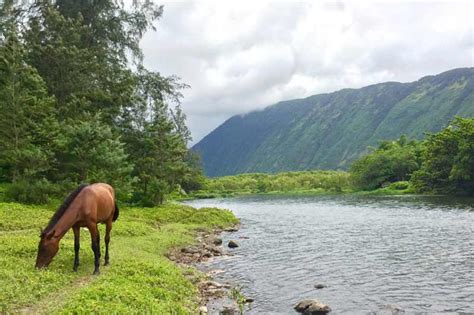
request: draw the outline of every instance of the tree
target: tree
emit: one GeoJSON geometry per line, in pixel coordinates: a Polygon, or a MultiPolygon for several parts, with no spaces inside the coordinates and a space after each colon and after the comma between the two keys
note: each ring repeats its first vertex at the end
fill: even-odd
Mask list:
{"type": "MultiPolygon", "coordinates": [[[[94,16],[85,19],[80,10],[73,14],[68,5],[69,1],[58,1],[52,5],[48,1],[37,1],[29,11],[33,12],[27,17],[28,25],[25,32],[25,39],[27,50],[27,62],[36,68],[47,84],[49,92],[57,98],[58,115],[61,120],[77,117],[85,113],[94,114],[100,111],[102,119],[112,125],[120,114],[122,108],[131,102],[130,97],[133,90],[133,72],[128,68],[125,47],[132,44],[122,42],[123,38],[118,32],[126,30],[113,28],[106,32],[97,25],[104,29],[107,20],[114,19],[120,25],[124,24],[125,17],[119,6],[112,5],[113,1],[104,1],[80,2],[85,12],[87,5],[89,10],[94,12],[94,16]],[[100,10],[97,3],[107,4],[106,9],[100,10]],[[83,99],[87,101],[78,103],[76,99],[83,99]]],[[[132,36],[129,41],[134,38],[136,42],[140,39],[132,36]]]]}
{"type": "Polygon", "coordinates": [[[119,136],[113,134],[111,128],[103,123],[99,114],[96,114],[80,121],[74,120],[69,121],[62,127],[62,131],[56,140],[58,148],[58,160],[62,162],[58,166],[60,173],[67,176],[55,178],[58,180],[72,181],[74,183],[82,183],[107,182],[114,186],[122,194],[126,194],[130,188],[131,180],[130,173],[133,167],[128,160],[128,156],[125,151],[125,145],[121,141],[119,136]]]}
{"type": "Polygon", "coordinates": [[[48,96],[45,84],[35,69],[24,62],[24,49],[17,36],[17,29],[11,25],[10,31],[6,32],[4,45],[0,47],[0,164],[6,178],[11,181],[17,181],[21,179],[33,180],[43,177],[52,167],[54,149],[50,143],[57,133],[58,126],[54,112],[54,98],[48,96]]]}
{"type": "Polygon", "coordinates": [[[164,78],[158,73],[148,71],[142,68],[137,76],[138,82],[135,94],[138,106],[131,108],[129,115],[133,117],[132,124],[126,126],[126,141],[135,164],[133,175],[137,177],[135,199],[142,200],[144,204],[150,205],[163,203],[165,194],[170,192],[183,182],[190,172],[186,159],[188,152],[185,125],[178,125],[182,120],[176,118],[178,114],[168,105],[174,101],[178,105],[181,94],[177,92],[180,87],[175,78],[164,78]]]}
{"type": "MultiPolygon", "coordinates": [[[[78,0],[37,0],[31,3],[6,0],[0,10],[0,44],[2,48],[2,81],[0,88],[3,97],[1,121],[7,126],[3,131],[5,135],[1,142],[4,149],[0,156],[0,177],[10,181],[20,177],[37,176],[62,187],[75,185],[80,182],[107,181],[125,192],[133,185],[135,201],[149,206],[164,202],[164,195],[183,186],[193,190],[201,179],[202,173],[188,154],[187,143],[191,138],[185,123],[186,117],[180,107],[181,89],[185,87],[176,76],[164,77],[159,73],[146,70],[143,66],[143,57],[139,43],[145,31],[152,29],[164,10],[151,1],[135,2],[130,6],[116,0],[88,1],[78,0]],[[16,26],[10,41],[6,29],[16,26]]],[[[19,185],[13,192],[27,196],[19,185]]]]}
{"type": "Polygon", "coordinates": [[[402,136],[396,141],[382,141],[377,149],[355,161],[350,168],[352,179],[356,187],[366,190],[370,190],[382,187],[383,184],[392,182],[408,180],[413,172],[418,169],[420,164],[419,151],[419,146],[416,141],[408,141],[406,136],[402,136]]]}
{"type": "Polygon", "coordinates": [[[474,118],[466,118],[456,117],[449,126],[438,133],[429,135],[423,143],[422,158],[423,162],[419,171],[415,172],[412,181],[416,189],[422,192],[450,193],[474,195],[474,118]]]}

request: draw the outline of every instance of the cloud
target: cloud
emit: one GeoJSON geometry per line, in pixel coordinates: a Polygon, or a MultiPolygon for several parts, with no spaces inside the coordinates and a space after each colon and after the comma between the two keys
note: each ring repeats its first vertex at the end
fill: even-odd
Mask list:
{"type": "Polygon", "coordinates": [[[232,115],[259,109],[282,100],[299,98],[349,87],[355,88],[385,81],[412,81],[426,75],[435,74],[452,68],[474,66],[474,4],[470,2],[445,1],[388,2],[346,2],[338,1],[322,2],[309,0],[294,2],[245,1],[241,2],[220,1],[216,2],[165,2],[164,16],[158,24],[157,31],[146,34],[142,43],[146,66],[165,75],[177,75],[192,88],[184,91],[183,108],[188,116],[188,123],[196,142],[232,115]]]}

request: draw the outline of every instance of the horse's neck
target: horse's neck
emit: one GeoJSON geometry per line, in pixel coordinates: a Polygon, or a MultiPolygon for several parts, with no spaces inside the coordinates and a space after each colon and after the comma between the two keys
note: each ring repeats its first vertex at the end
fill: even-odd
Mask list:
{"type": "Polygon", "coordinates": [[[55,236],[62,238],[73,225],[77,222],[76,217],[74,214],[76,209],[68,208],[52,229],[55,230],[55,236]]]}

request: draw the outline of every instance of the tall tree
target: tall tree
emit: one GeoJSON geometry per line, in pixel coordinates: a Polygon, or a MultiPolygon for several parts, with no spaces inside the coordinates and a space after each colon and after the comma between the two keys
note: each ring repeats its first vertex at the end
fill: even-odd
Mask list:
{"type": "Polygon", "coordinates": [[[438,133],[430,135],[423,143],[422,158],[423,162],[419,171],[415,172],[413,179],[414,186],[420,191],[427,191],[446,194],[451,193],[474,195],[474,118],[466,118],[456,117],[449,126],[438,133]]]}
{"type": "MultiPolygon", "coordinates": [[[[107,181],[123,187],[129,187],[134,183],[136,201],[151,205],[163,202],[165,194],[192,180],[199,172],[193,171],[188,156],[187,143],[191,138],[185,123],[186,117],[180,107],[181,89],[185,87],[175,76],[164,77],[159,73],[146,70],[143,66],[143,56],[139,43],[146,30],[154,29],[154,22],[162,16],[163,8],[150,1],[134,1],[132,5],[116,0],[91,1],[87,0],[36,0],[30,5],[22,2],[14,6],[12,1],[8,0],[0,13],[0,27],[9,23],[19,26],[16,42],[22,51],[14,56],[11,48],[3,54],[17,63],[16,68],[30,69],[31,74],[24,71],[18,76],[27,83],[36,78],[41,89],[36,88],[34,93],[26,87],[21,90],[26,95],[34,94],[38,102],[28,103],[32,110],[35,103],[38,108],[32,121],[43,127],[45,117],[51,118],[55,127],[47,129],[51,135],[48,147],[38,146],[43,130],[30,126],[26,115],[16,114],[17,120],[10,120],[5,113],[4,121],[21,123],[26,133],[18,138],[25,142],[20,146],[37,158],[37,163],[20,163],[20,159],[3,159],[3,168],[12,174],[25,173],[23,164],[32,166],[30,170],[46,176],[48,180],[60,184],[88,181],[107,181]],[[49,161],[44,168],[39,161],[49,161]],[[31,137],[27,133],[28,129],[35,132],[31,137]],[[38,152],[31,148],[42,148],[38,152]],[[35,147],[28,147],[27,142],[35,147]]],[[[5,83],[2,87],[4,94],[13,89],[17,81],[5,76],[5,83]]],[[[15,102],[9,102],[8,106],[22,109],[15,102]]],[[[5,36],[0,36],[0,44],[4,41],[5,36]]]]}
{"type": "Polygon", "coordinates": [[[0,48],[0,161],[5,177],[11,181],[15,181],[25,178],[32,179],[43,176],[53,165],[53,150],[51,142],[55,135],[58,127],[54,111],[54,99],[48,96],[46,85],[35,69],[24,62],[24,49],[17,36],[17,30],[12,24],[10,30],[4,32],[4,43],[0,48]]]}
{"type": "Polygon", "coordinates": [[[420,162],[419,144],[415,141],[408,141],[406,136],[402,135],[397,141],[382,141],[377,149],[355,161],[351,166],[351,173],[354,184],[359,188],[369,190],[382,187],[383,184],[398,181],[405,181],[409,180],[412,173],[419,168],[420,162]]]}
{"type": "Polygon", "coordinates": [[[134,174],[138,179],[136,186],[137,191],[136,198],[141,200],[146,204],[162,203],[165,195],[182,183],[185,177],[190,171],[185,159],[188,151],[186,146],[189,133],[183,122],[183,117],[178,106],[176,112],[168,105],[174,102],[178,104],[181,96],[179,89],[183,86],[174,78],[163,78],[159,73],[151,72],[141,68],[137,76],[138,82],[135,97],[139,106],[135,106],[128,114],[134,117],[133,124],[128,125],[127,142],[135,164],[134,174]]]}

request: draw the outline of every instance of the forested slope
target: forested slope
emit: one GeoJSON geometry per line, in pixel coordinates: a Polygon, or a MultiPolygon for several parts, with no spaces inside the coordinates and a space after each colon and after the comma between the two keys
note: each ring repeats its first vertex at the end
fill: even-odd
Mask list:
{"type": "Polygon", "coordinates": [[[345,89],[332,93],[315,95],[307,98],[281,102],[262,110],[232,117],[195,145],[193,149],[201,154],[206,174],[212,176],[216,176],[250,172],[271,172],[316,169],[345,169],[370,146],[377,145],[378,141],[385,139],[394,139],[404,134],[412,138],[422,138],[426,132],[435,132],[440,130],[456,115],[470,117],[474,116],[474,68],[462,68],[451,70],[434,76],[427,76],[415,82],[407,83],[390,82],[372,85],[359,89],[345,89]]]}

